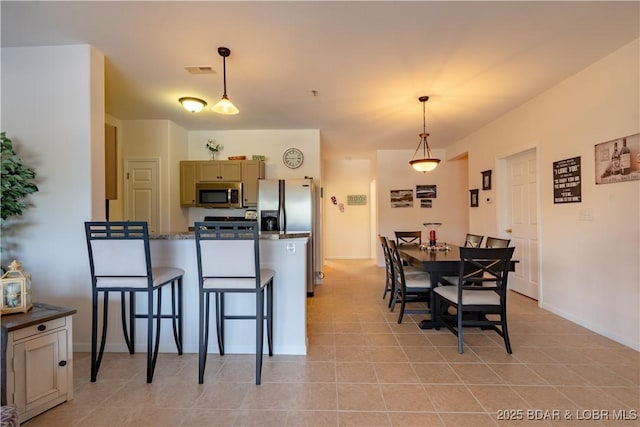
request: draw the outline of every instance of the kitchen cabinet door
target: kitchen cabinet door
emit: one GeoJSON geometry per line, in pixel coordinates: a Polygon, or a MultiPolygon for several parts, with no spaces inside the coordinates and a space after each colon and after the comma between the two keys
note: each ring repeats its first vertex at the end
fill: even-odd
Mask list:
{"type": "Polygon", "coordinates": [[[181,206],[186,207],[196,206],[196,161],[180,161],[180,196],[181,206]]]}
{"type": "Polygon", "coordinates": [[[265,166],[264,162],[255,160],[243,161],[242,170],[243,194],[243,206],[248,207],[253,207],[257,206],[258,186],[258,179],[263,179],[265,176],[265,166]]]}
{"type": "Polygon", "coordinates": [[[197,162],[197,182],[238,182],[242,181],[242,165],[241,161],[218,161],[215,160],[211,161],[205,161],[197,162]]]}

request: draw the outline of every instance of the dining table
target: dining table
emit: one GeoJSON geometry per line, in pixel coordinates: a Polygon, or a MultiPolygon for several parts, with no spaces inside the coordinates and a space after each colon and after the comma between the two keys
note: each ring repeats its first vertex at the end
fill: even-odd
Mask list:
{"type": "MultiPolygon", "coordinates": [[[[440,283],[443,277],[448,276],[458,276],[460,264],[460,247],[453,244],[445,244],[434,247],[430,247],[414,245],[403,245],[398,247],[399,253],[408,263],[429,273],[431,285],[430,300],[430,304],[433,304],[434,298],[433,291],[440,283]]],[[[431,329],[441,326],[437,319],[433,319],[433,309],[431,319],[425,319],[419,322],[420,329],[431,329]]],[[[515,264],[519,261],[515,260],[511,260],[509,268],[510,271],[515,271],[515,264]]]]}

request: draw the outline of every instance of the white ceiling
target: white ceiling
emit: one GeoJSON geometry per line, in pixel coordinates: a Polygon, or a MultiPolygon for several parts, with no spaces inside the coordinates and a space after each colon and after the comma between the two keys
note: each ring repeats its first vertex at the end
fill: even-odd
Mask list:
{"type": "Polygon", "coordinates": [[[427,94],[427,127],[431,148],[444,148],[636,38],[640,37],[639,2],[359,2],[222,2],[210,1],[188,2],[18,2],[1,1],[2,47],[88,43],[106,55],[106,112],[120,119],[168,119],[189,130],[258,129],[320,129],[326,157],[370,157],[375,149],[415,149],[422,129],[422,107],[416,98],[427,94]],[[235,116],[222,116],[207,110],[195,115],[187,112],[176,101],[182,96],[196,96],[214,105],[223,93],[222,58],[216,53],[219,46],[230,47],[231,55],[227,60],[227,93],[241,113],[235,116]],[[191,75],[182,68],[191,65],[211,65],[217,74],[191,75]]]}

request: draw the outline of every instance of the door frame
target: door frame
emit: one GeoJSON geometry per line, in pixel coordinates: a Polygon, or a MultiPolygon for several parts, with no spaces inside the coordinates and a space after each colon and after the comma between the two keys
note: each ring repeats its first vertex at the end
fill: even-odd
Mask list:
{"type": "Polygon", "coordinates": [[[160,229],[163,219],[162,212],[161,181],[160,158],[156,157],[150,157],[138,158],[132,157],[130,158],[125,158],[123,162],[123,181],[124,203],[124,208],[123,217],[125,221],[130,221],[129,215],[130,195],[130,181],[126,175],[128,173],[131,162],[148,162],[155,163],[157,174],[156,190],[157,192],[157,218],[158,224],[155,225],[160,229]]]}
{"type": "Polygon", "coordinates": [[[538,306],[542,306],[544,291],[544,287],[542,271],[542,253],[543,245],[541,227],[542,229],[541,189],[542,173],[541,175],[540,145],[531,145],[512,150],[501,154],[496,157],[497,204],[496,215],[497,213],[497,230],[500,237],[505,238],[510,238],[509,234],[504,231],[510,223],[509,215],[510,209],[507,203],[508,197],[507,192],[511,190],[506,186],[509,180],[508,171],[508,163],[511,158],[531,150],[535,150],[537,176],[536,181],[536,208],[538,221],[536,231],[538,246],[538,306]]]}

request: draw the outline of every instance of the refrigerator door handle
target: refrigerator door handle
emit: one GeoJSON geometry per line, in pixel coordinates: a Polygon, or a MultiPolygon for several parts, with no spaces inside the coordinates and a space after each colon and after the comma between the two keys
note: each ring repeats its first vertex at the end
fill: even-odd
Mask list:
{"type": "Polygon", "coordinates": [[[279,230],[282,232],[286,232],[286,227],[287,223],[286,219],[285,198],[285,181],[280,179],[278,187],[279,191],[278,202],[278,212],[279,230]]]}

